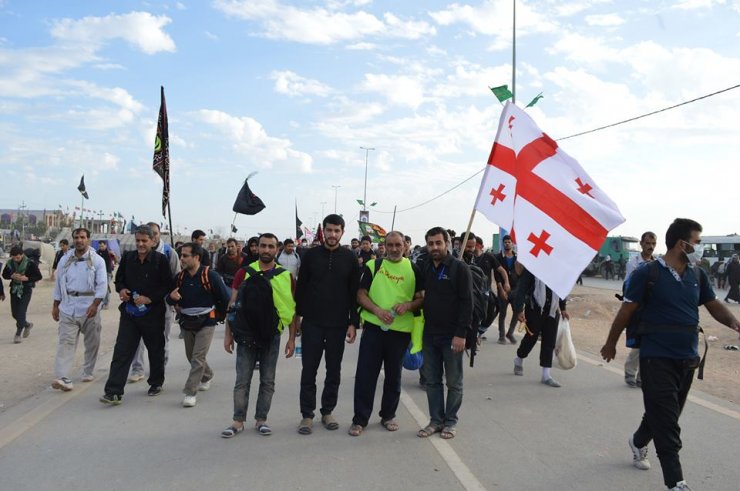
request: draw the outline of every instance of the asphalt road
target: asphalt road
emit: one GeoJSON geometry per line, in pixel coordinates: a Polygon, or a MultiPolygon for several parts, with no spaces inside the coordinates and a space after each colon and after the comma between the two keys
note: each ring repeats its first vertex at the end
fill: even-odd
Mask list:
{"type": "MultiPolygon", "coordinates": [[[[381,489],[622,490],[664,490],[658,460],[651,445],[652,471],[633,469],[627,439],[641,418],[641,393],[624,385],[619,369],[582,358],[575,370],[553,372],[564,387],[555,390],[539,383],[538,351],[525,362],[525,377],[515,377],[512,371],[513,345],[502,346],[486,341],[473,369],[466,369],[464,397],[456,439],[419,439],[415,433],[427,419],[426,395],[418,386],[418,373],[404,371],[404,391],[397,418],[402,429],[392,434],[381,427],[377,415],[360,438],[347,435],[352,415],[352,393],[358,345],[347,346],[339,404],[335,413],[342,426],[333,433],[316,424],[313,436],[297,435],[300,359],[281,359],[278,364],[276,390],[269,419],[274,434],[265,438],[251,428],[229,440],[220,438],[220,431],[231,422],[234,358],[222,349],[223,330],[218,330],[208,359],[216,373],[212,389],[199,395],[197,407],[183,409],[181,391],[188,369],[181,340],[172,339],[165,391],[156,398],[147,397],[145,381],[128,386],[123,405],[110,408],[99,403],[110,359],[100,359],[96,382],[77,385],[70,394],[49,389],[0,414],[0,488],[9,490],[240,489],[301,490],[349,489],[353,491],[381,489]]],[[[740,433],[740,407],[696,392],[682,415],[684,449],[681,454],[686,477],[695,490],[737,490],[740,479],[737,450],[740,433]]],[[[257,380],[255,376],[248,414],[253,414],[257,380]]]]}

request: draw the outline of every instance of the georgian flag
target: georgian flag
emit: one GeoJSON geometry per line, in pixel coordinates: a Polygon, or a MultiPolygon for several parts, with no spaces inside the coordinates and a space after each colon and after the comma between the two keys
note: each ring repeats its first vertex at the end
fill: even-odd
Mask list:
{"type": "Polygon", "coordinates": [[[577,161],[558,147],[557,143],[539,129],[530,116],[511,102],[507,102],[502,113],[496,138],[476,201],[476,209],[500,227],[511,230],[518,247],[518,261],[544,282],[561,298],[567,297],[580,274],[604,242],[609,231],[625,221],[617,206],[594,182],[577,161]]]}

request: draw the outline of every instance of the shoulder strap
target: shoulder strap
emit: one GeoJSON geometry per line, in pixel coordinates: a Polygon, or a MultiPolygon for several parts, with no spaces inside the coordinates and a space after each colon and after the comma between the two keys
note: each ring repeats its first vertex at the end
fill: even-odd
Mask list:
{"type": "Polygon", "coordinates": [[[378,272],[382,264],[383,260],[383,258],[378,258],[374,260],[374,268],[373,279],[378,272]]]}
{"type": "Polygon", "coordinates": [[[176,287],[179,288],[182,286],[183,278],[184,278],[185,270],[182,270],[178,273],[176,283],[176,287]]]}
{"type": "Polygon", "coordinates": [[[212,286],[208,277],[209,271],[209,266],[204,266],[202,269],[201,277],[201,281],[204,288],[210,293],[212,292],[212,286]]]}

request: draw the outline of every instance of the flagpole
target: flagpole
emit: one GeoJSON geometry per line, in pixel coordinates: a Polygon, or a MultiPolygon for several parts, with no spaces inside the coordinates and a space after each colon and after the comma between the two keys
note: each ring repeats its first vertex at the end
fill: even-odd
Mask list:
{"type": "Polygon", "coordinates": [[[475,215],[476,210],[474,206],[470,216],[466,231],[463,237],[463,242],[462,240],[461,246],[460,259],[462,260],[470,232],[475,215]]]}
{"type": "Polygon", "coordinates": [[[513,35],[512,58],[512,102],[515,103],[516,101],[516,0],[512,0],[513,6],[513,35]]]}
{"type": "Polygon", "coordinates": [[[395,226],[394,228],[395,222],[397,205],[394,205],[394,208],[392,222],[391,230],[395,230],[395,226]]]}
{"type": "Polygon", "coordinates": [[[168,219],[169,223],[170,237],[171,245],[173,249],[175,248],[174,239],[174,232],[172,222],[170,203],[170,201],[168,198],[167,205],[168,219]]]}
{"type": "Polygon", "coordinates": [[[81,204],[80,211],[81,209],[80,222],[80,228],[84,228],[83,220],[84,212],[84,195],[81,199],[81,204]]]}

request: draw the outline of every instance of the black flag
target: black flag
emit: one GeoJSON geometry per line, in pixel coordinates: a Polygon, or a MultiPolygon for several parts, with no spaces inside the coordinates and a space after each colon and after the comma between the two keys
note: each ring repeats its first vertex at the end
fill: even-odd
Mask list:
{"type": "Polygon", "coordinates": [[[169,200],[170,188],[170,167],[169,148],[168,123],[165,96],[163,87],[161,87],[161,103],[155,140],[153,162],[153,170],[163,179],[162,210],[163,216],[166,216],[166,212],[169,200]]]}
{"type": "Polygon", "coordinates": [[[237,233],[238,229],[236,228],[234,224],[231,224],[231,232],[233,233],[237,233]]]}
{"type": "Polygon", "coordinates": [[[237,197],[232,209],[234,212],[249,215],[255,215],[265,208],[263,201],[250,190],[248,183],[249,179],[257,173],[255,172],[249,175],[245,181],[237,197]]]}
{"type": "Polygon", "coordinates": [[[77,189],[78,189],[81,194],[85,199],[89,199],[89,195],[87,193],[84,181],[84,174],[81,179],[80,183],[77,189]]]}
{"type": "Polygon", "coordinates": [[[295,209],[296,233],[296,240],[299,240],[304,234],[301,227],[303,222],[299,219],[297,211],[297,202],[296,200],[295,209]]]}

